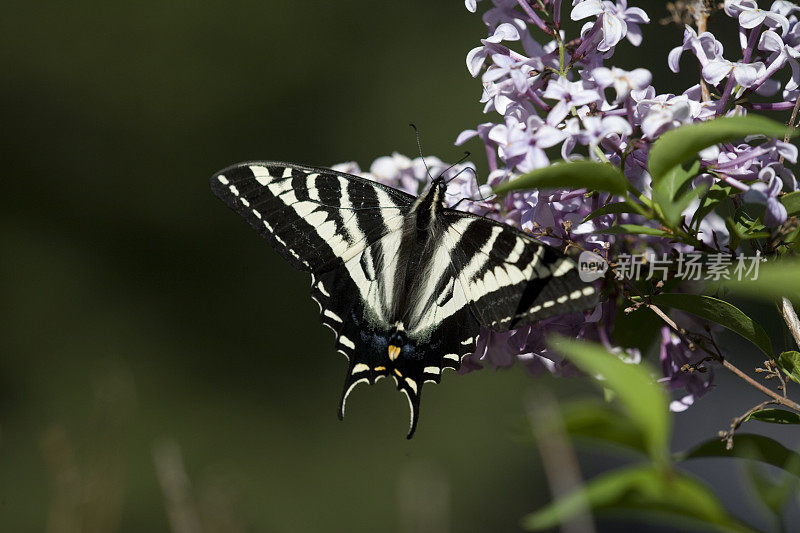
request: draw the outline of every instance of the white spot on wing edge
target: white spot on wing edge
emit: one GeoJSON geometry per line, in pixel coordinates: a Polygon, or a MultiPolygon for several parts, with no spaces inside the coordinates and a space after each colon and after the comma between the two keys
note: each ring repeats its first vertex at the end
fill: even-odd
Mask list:
{"type": "Polygon", "coordinates": [[[408,401],[410,413],[409,434],[414,427],[414,406],[408,391],[404,388],[400,390],[405,394],[408,401]]]}
{"type": "Polygon", "coordinates": [[[459,361],[460,359],[458,355],[456,354],[451,354],[446,354],[442,357],[445,359],[456,361],[459,361]]]}
{"type": "Polygon", "coordinates": [[[321,281],[317,285],[318,290],[325,296],[329,298],[330,298],[330,295],[324,287],[324,286],[321,281]]]}
{"type": "Polygon", "coordinates": [[[429,366],[424,368],[423,372],[426,373],[439,375],[441,372],[440,368],[435,366],[429,366]]]}
{"type": "Polygon", "coordinates": [[[364,382],[368,382],[368,378],[364,377],[352,383],[345,392],[343,396],[340,408],[340,413],[343,417],[345,413],[346,401],[349,395],[355,387],[357,385],[364,382]]]}
{"type": "Polygon", "coordinates": [[[324,315],[336,321],[341,323],[342,319],[337,315],[333,312],[328,309],[325,309],[323,313],[324,315]]]}
{"type": "Polygon", "coordinates": [[[356,374],[362,372],[367,371],[371,368],[369,366],[363,363],[359,363],[354,366],[354,367],[352,371],[352,374],[356,374]]]}
{"type": "Polygon", "coordinates": [[[405,381],[407,384],[413,391],[416,394],[418,390],[417,383],[412,379],[407,377],[406,379],[405,377],[405,381]]]}
{"type": "Polygon", "coordinates": [[[223,185],[227,185],[229,184],[229,180],[223,175],[219,175],[217,178],[219,182],[223,185]]]}
{"type": "Polygon", "coordinates": [[[355,344],[347,337],[343,335],[339,337],[339,343],[348,348],[353,349],[355,348],[355,344]]]}

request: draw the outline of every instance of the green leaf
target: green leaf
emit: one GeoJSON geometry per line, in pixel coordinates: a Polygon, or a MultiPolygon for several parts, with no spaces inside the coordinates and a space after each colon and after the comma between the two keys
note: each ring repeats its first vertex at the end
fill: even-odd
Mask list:
{"type": "Polygon", "coordinates": [[[800,478],[800,455],[772,439],[761,435],[737,433],[734,437],[732,450],[727,450],[724,442],[717,438],[706,441],[688,451],[675,456],[676,461],[682,461],[695,458],[724,457],[747,459],[763,462],[782,469],[800,478]]]}
{"type": "MultiPolygon", "coordinates": [[[[769,232],[753,230],[747,225],[742,224],[739,220],[738,222],[729,216],[725,221],[727,229],[731,232],[731,237],[736,236],[737,242],[741,240],[748,240],[762,238],[766,238],[770,236],[769,232]]],[[[731,248],[735,250],[735,245],[731,243],[731,248]]]]}
{"type": "Polygon", "coordinates": [[[562,422],[567,433],[574,438],[603,442],[625,448],[647,453],[647,443],[640,429],[622,416],[605,401],[593,399],[574,401],[563,405],[561,409],[562,422]]]}
{"type": "Polygon", "coordinates": [[[666,175],[655,183],[655,188],[670,199],[674,199],[687,183],[699,173],[700,165],[700,161],[696,159],[691,166],[685,165],[677,165],[670,169],[666,175]]]}
{"type": "Polygon", "coordinates": [[[730,185],[723,183],[714,183],[702,198],[698,208],[692,218],[691,225],[693,226],[697,223],[702,220],[721,203],[726,199],[732,195],[734,188],[730,185]]]}
{"type": "Polygon", "coordinates": [[[780,521],[782,512],[793,490],[798,485],[798,480],[789,474],[784,473],[776,480],[773,474],[766,475],[760,470],[755,463],[747,463],[744,470],[751,485],[754,491],[766,508],[770,510],[774,516],[776,520],[780,521]]]}
{"type": "Polygon", "coordinates": [[[752,204],[746,204],[750,210],[755,210],[759,213],[754,216],[744,206],[736,210],[733,215],[733,220],[735,224],[735,231],[744,239],[763,238],[770,237],[770,232],[766,228],[762,222],[765,209],[764,205],[752,204]]]}
{"type": "Polygon", "coordinates": [[[800,353],[796,351],[787,351],[782,353],[781,353],[777,360],[778,365],[789,378],[798,383],[800,383],[800,353]]]}
{"type": "Polygon", "coordinates": [[[793,216],[800,215],[800,191],[796,191],[785,195],[779,198],[780,202],[783,204],[787,211],[788,216],[793,216]]]}
{"type": "Polygon", "coordinates": [[[800,415],[793,412],[781,409],[763,409],[752,413],[751,413],[746,420],[754,420],[776,424],[800,424],[800,415]]]}
{"type": "Polygon", "coordinates": [[[759,134],[782,139],[789,130],[781,123],[756,115],[748,115],[737,117],[724,117],[700,123],[686,125],[666,132],[656,140],[650,152],[649,161],[649,171],[655,182],[661,179],[674,167],[690,159],[696,158],[699,151],[722,142],[732,141],[751,135],[759,134]]]}
{"type": "Polygon", "coordinates": [[[784,296],[800,303],[800,258],[783,258],[760,264],[756,279],[734,279],[722,281],[722,285],[739,294],[771,302],[776,299],[784,296]]]}
{"type": "Polygon", "coordinates": [[[687,475],[671,471],[661,471],[648,465],[621,468],[599,476],[586,483],[585,487],[566,496],[525,517],[522,526],[530,530],[540,530],[553,528],[589,507],[595,511],[609,510],[640,511],[647,511],[652,517],[652,513],[667,513],[705,524],[712,524],[726,531],[753,531],[748,527],[729,515],[709,488],[687,475]]]}
{"type": "Polygon", "coordinates": [[[639,214],[639,210],[644,209],[638,206],[634,207],[627,200],[622,202],[611,202],[599,208],[588,215],[583,221],[584,222],[591,220],[600,216],[611,214],[631,213],[635,213],[639,214]]]}
{"type": "Polygon", "coordinates": [[[654,295],[650,298],[654,304],[660,307],[664,306],[685,311],[713,322],[719,324],[749,340],[772,358],[772,349],[769,337],[763,327],[736,307],[729,303],[709,296],[701,295],[671,293],[654,295]]]}
{"type": "Polygon", "coordinates": [[[668,451],[671,420],[669,416],[667,395],[665,389],[655,382],[649,369],[643,365],[627,364],[598,344],[576,341],[556,336],[550,338],[550,344],[582,370],[591,375],[603,375],[601,385],[613,391],[627,414],[643,433],[647,446],[647,451],[653,460],[660,463],[666,460],[668,451]]]}
{"type": "Polygon", "coordinates": [[[621,224],[602,229],[595,232],[598,234],[642,234],[658,236],[670,237],[674,236],[670,233],[660,229],[646,226],[631,224],[621,224]]]}
{"type": "Polygon", "coordinates": [[[561,162],[542,168],[534,170],[515,179],[501,184],[493,190],[496,194],[502,194],[515,190],[565,188],[572,189],[584,188],[595,191],[605,191],[620,195],[625,195],[628,183],[626,178],[618,168],[610,164],[585,160],[583,161],[561,162]]]}
{"type": "Polygon", "coordinates": [[[671,200],[667,199],[660,191],[654,189],[654,198],[660,206],[666,222],[672,227],[677,226],[680,221],[683,212],[695,198],[705,193],[706,189],[706,185],[702,185],[695,188],[690,189],[680,196],[671,200]]]}

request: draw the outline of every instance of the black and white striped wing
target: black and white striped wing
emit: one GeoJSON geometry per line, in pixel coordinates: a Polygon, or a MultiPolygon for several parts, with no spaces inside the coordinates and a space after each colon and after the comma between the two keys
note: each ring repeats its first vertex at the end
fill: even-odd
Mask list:
{"type": "Polygon", "coordinates": [[[234,165],[215,174],[211,180],[211,188],[215,194],[242,217],[296,268],[314,273],[331,270],[363,252],[365,248],[392,232],[400,229],[414,197],[403,192],[359,177],[326,169],[318,169],[280,162],[251,162],[234,165]]]}
{"type": "Polygon", "coordinates": [[[454,269],[457,273],[466,301],[480,325],[495,331],[507,331],[550,317],[590,308],[597,302],[598,296],[594,287],[580,279],[575,261],[517,229],[480,216],[453,210],[446,210],[443,216],[446,221],[444,243],[448,248],[454,269]]]}

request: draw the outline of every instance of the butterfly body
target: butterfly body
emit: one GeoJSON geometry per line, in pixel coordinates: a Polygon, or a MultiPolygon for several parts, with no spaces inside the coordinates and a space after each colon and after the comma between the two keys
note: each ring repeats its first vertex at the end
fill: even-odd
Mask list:
{"type": "Polygon", "coordinates": [[[598,299],[593,287],[579,281],[573,260],[508,225],[445,207],[446,182],[438,177],[419,198],[366,179],[336,171],[276,162],[241,163],[220,172],[211,178],[212,190],[230,207],[246,218],[293,266],[312,273],[312,298],[320,305],[321,321],[335,332],[337,350],[350,360],[338,413],[343,417],[346,399],[356,385],[391,377],[408,399],[411,411],[410,438],[416,429],[423,383],[440,381],[443,368],[459,369],[461,357],[473,353],[482,327],[501,332],[551,316],[588,308],[598,299]]]}

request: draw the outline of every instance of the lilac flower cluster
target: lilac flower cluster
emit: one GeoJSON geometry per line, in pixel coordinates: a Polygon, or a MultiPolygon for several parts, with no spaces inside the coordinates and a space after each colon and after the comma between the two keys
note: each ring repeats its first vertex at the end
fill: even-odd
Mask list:
{"type": "MultiPolygon", "coordinates": [[[[728,54],[713,34],[685,27],[682,42],[665,57],[665,66],[677,73],[686,54],[697,61],[700,80],[680,94],[660,93],[651,83],[653,74],[645,68],[625,70],[610,64],[617,46],[643,43],[642,27],[651,21],[646,12],[621,0],[573,0],[571,8],[558,0],[492,0],[482,17],[489,34],[466,55],[468,73],[482,81],[481,101],[485,113],[497,113],[499,118],[462,132],[456,139],[457,146],[477,137],[484,147],[489,169],[487,184],[491,187],[559,160],[589,158],[618,166],[636,189],[648,197],[652,186],[647,164],[651,144],[663,133],[684,124],[761,110],[791,110],[800,94],[800,8],[789,1],[777,0],[768,10],[759,9],[755,0],[725,0],[724,12],[738,22],[740,40],[737,52],[728,54]],[[584,23],[578,36],[567,36],[561,24],[563,15],[584,23]]],[[[500,200],[493,198],[489,187],[478,187],[472,172],[463,172],[463,164],[447,171],[455,177],[448,191],[454,200],[465,197],[475,200],[458,206],[515,225],[556,247],[566,242],[608,257],[612,253],[691,251],[690,247],[653,237],[604,235],[597,232],[619,222],[653,224],[637,215],[604,215],[584,221],[589,214],[615,197],[571,189],[510,193],[500,200]]],[[[701,172],[694,185],[718,183],[742,192],[735,201],[764,205],[763,225],[774,228],[786,221],[787,212],[777,198],[780,194],[797,190],[797,181],[783,161],[797,162],[797,148],[778,139],[750,138],[738,145],[724,143],[701,152],[701,172]]],[[[484,366],[505,367],[520,359],[531,371],[570,371],[564,363],[543,344],[544,331],[595,340],[618,352],[611,339],[617,306],[615,294],[591,312],[556,318],[503,334],[483,332],[474,355],[464,361],[463,372],[484,366]]],[[[710,388],[712,373],[686,373],[682,369],[694,355],[667,331],[659,338],[662,369],[671,389],[684,389],[685,396],[671,407],[680,411],[710,388]]],[[[376,160],[366,174],[350,163],[341,169],[366,175],[416,194],[429,179],[421,159],[412,160],[396,154],[376,160]]],[[[699,221],[699,239],[713,249],[728,245],[729,231],[721,217],[712,212],[699,221]]],[[[448,165],[433,157],[425,159],[435,176],[448,165]]],[[[690,221],[699,204],[696,200],[682,214],[690,221]]],[[[465,0],[468,11],[477,12],[479,0],[465,0]]],[[[629,349],[625,356],[637,361],[642,355],[629,349]]]]}

